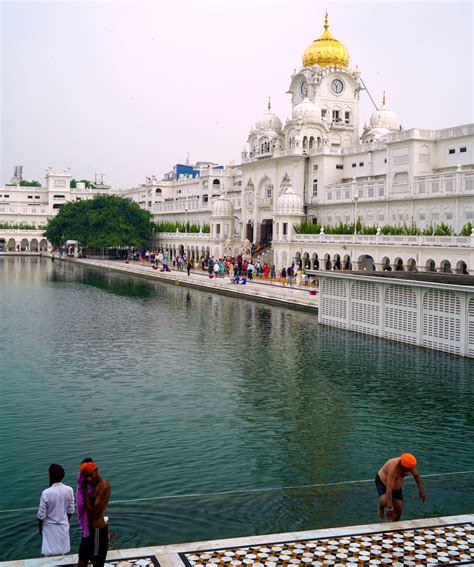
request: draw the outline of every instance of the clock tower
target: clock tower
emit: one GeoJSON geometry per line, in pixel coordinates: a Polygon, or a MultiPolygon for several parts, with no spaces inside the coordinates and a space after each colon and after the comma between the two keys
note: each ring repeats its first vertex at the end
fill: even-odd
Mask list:
{"type": "Polygon", "coordinates": [[[349,54],[345,46],[332,36],[329,31],[328,16],[326,12],[323,34],[306,49],[303,56],[303,67],[293,74],[288,93],[292,94],[292,102],[293,108],[301,103],[306,97],[321,110],[321,119],[327,130],[327,137],[325,142],[332,147],[341,147],[357,144],[359,136],[359,95],[361,88],[359,71],[349,69],[349,54]]]}

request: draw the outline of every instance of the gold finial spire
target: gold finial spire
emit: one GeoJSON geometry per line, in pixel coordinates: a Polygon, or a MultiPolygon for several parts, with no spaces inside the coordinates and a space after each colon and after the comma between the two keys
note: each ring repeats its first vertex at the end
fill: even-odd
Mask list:
{"type": "Polygon", "coordinates": [[[267,107],[270,112],[271,109],[271,100],[269,96],[268,100],[268,104],[267,107]]]}
{"type": "Polygon", "coordinates": [[[386,102],[386,98],[385,91],[383,91],[383,95],[382,106],[385,106],[386,102]]]}
{"type": "Polygon", "coordinates": [[[328,30],[329,26],[328,21],[328,14],[327,9],[325,15],[325,20],[324,29],[327,30],[328,30]]]}

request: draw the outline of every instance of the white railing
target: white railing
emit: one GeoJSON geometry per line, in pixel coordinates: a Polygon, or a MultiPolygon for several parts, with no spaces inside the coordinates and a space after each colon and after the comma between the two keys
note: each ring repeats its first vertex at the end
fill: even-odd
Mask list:
{"type": "Polygon", "coordinates": [[[418,129],[411,129],[398,132],[392,133],[387,136],[387,141],[390,143],[409,140],[414,139],[421,139],[436,140],[438,137],[438,131],[434,130],[418,129]]]}
{"type": "Polygon", "coordinates": [[[235,177],[241,175],[241,170],[237,169],[232,170],[222,169],[218,169],[207,168],[200,170],[199,175],[201,178],[206,176],[210,176],[218,178],[221,177],[228,177],[226,178],[235,177]]]}
{"type": "Polygon", "coordinates": [[[299,242],[323,244],[331,243],[344,244],[388,245],[399,246],[416,246],[439,247],[457,247],[468,248],[473,247],[474,243],[471,245],[471,237],[447,236],[430,236],[380,235],[354,235],[332,234],[296,234],[292,237],[294,242],[299,242]]]}
{"type": "Polygon", "coordinates": [[[386,148],[386,144],[378,142],[370,142],[372,143],[358,144],[360,145],[347,146],[342,148],[342,153],[345,155],[356,154],[360,154],[361,150],[365,152],[373,151],[386,148]]]}
{"type": "Polygon", "coordinates": [[[44,239],[46,238],[43,236],[45,229],[18,229],[13,227],[9,229],[0,229],[0,238],[4,238],[8,236],[13,235],[22,234],[23,236],[36,237],[40,237],[44,239]]]}
{"type": "Polygon", "coordinates": [[[196,211],[209,212],[211,209],[211,202],[203,203],[198,202],[200,201],[190,201],[188,202],[181,202],[157,203],[153,205],[151,209],[153,214],[166,213],[183,213],[196,211]]]}
{"type": "Polygon", "coordinates": [[[439,130],[439,138],[444,139],[448,138],[474,134],[474,124],[472,123],[456,127],[439,130]]]}
{"type": "Polygon", "coordinates": [[[377,200],[386,195],[387,189],[387,184],[386,180],[375,180],[373,181],[351,182],[334,184],[325,186],[323,192],[320,202],[331,201],[353,201],[356,195],[358,200],[377,200]]]}
{"type": "MultiPolygon", "coordinates": [[[[461,172],[450,172],[416,177],[413,179],[414,195],[423,197],[424,195],[435,196],[441,196],[474,191],[474,171],[468,170],[461,172]]],[[[335,202],[348,201],[354,201],[354,196],[357,196],[358,200],[376,200],[388,194],[387,180],[376,180],[370,181],[337,183],[324,186],[322,194],[318,201],[322,203],[329,201],[335,202]]]]}
{"type": "Polygon", "coordinates": [[[156,236],[161,240],[169,240],[178,239],[182,240],[184,238],[187,240],[214,240],[210,233],[194,233],[186,232],[188,233],[182,232],[161,232],[156,236]]]}

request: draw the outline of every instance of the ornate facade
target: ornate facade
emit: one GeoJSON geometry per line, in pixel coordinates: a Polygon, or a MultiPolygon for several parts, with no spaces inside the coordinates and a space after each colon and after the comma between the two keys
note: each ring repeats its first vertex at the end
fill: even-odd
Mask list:
{"type": "MultiPolygon", "coordinates": [[[[310,223],[333,225],[357,221],[374,226],[414,224],[421,229],[446,223],[457,235],[467,223],[474,223],[474,123],[438,130],[404,129],[396,113],[390,109],[385,94],[380,106],[375,109],[368,124],[359,125],[359,100],[366,89],[360,69],[350,67],[349,50],[330,34],[327,14],[323,34],[304,50],[301,67],[291,75],[288,92],[291,96],[291,116],[285,123],[273,112],[270,103],[249,134],[242,151],[240,165],[224,167],[211,163],[197,163],[192,174],[168,174],[161,180],[150,176],[142,186],[115,192],[131,198],[150,211],[157,221],[176,221],[211,225],[211,234],[162,234],[158,243],[172,248],[223,255],[226,240],[228,250],[237,251],[244,239],[263,244],[272,243],[275,264],[283,264],[299,254],[311,258],[345,254],[343,249],[333,249],[334,238],[294,234],[293,225],[304,220],[310,223]],[[294,201],[291,215],[287,201],[294,201]],[[218,211],[227,212],[221,219],[218,211]]],[[[95,192],[54,187],[59,178],[49,170],[45,189],[27,191],[21,187],[12,201],[12,186],[0,189],[0,222],[21,221],[29,224],[40,219],[42,224],[55,213],[60,201],[91,197],[95,192]]],[[[405,267],[409,258],[424,270],[426,261],[433,261],[437,244],[425,240],[420,246],[423,251],[402,259],[405,267]]],[[[460,260],[449,255],[445,258],[454,268],[460,260]]],[[[352,257],[362,255],[362,249],[352,248],[352,257]]],[[[368,238],[379,249],[383,242],[368,238]]],[[[436,258],[436,269],[440,269],[443,258],[436,258]]],[[[466,262],[470,270],[474,269],[467,255],[466,262]]]]}

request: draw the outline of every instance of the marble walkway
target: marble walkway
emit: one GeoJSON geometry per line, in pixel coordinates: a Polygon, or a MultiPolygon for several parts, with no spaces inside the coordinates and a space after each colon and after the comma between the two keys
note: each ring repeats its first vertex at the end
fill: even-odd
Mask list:
{"type": "MultiPolygon", "coordinates": [[[[328,566],[389,566],[398,567],[427,565],[437,566],[474,565],[474,514],[468,515],[443,517],[337,528],[209,541],[141,548],[109,551],[106,566],[122,567],[141,566],[169,567],[220,566],[291,567],[295,565],[328,566]]],[[[21,560],[0,563],[4,567],[48,567],[65,566],[72,567],[76,565],[77,555],[63,557],[21,560]]]]}
{"type": "Polygon", "coordinates": [[[246,285],[231,284],[228,277],[211,278],[205,273],[201,271],[193,272],[188,277],[186,271],[173,270],[169,272],[161,272],[157,270],[153,270],[149,264],[140,264],[132,261],[128,264],[123,261],[119,261],[88,259],[65,258],[60,260],[80,264],[103,271],[112,271],[131,274],[153,280],[176,285],[181,285],[215,293],[278,305],[285,307],[296,308],[318,312],[318,296],[314,288],[302,286],[284,286],[279,283],[272,283],[259,280],[247,281],[246,285]]]}

